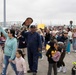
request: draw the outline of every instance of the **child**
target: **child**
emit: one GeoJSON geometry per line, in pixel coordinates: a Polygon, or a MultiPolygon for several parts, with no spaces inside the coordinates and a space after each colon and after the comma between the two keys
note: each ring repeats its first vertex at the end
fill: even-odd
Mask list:
{"type": "Polygon", "coordinates": [[[54,75],[57,75],[57,62],[52,59],[53,56],[56,51],[57,47],[57,42],[53,41],[52,41],[48,44],[51,46],[49,50],[47,51],[46,55],[48,58],[49,65],[48,70],[48,71],[47,75],[51,75],[52,73],[52,67],[54,71],[54,75]]]}
{"type": "Polygon", "coordinates": [[[25,75],[26,73],[26,64],[24,58],[24,56],[21,50],[17,50],[16,55],[15,61],[11,61],[16,64],[16,68],[17,68],[18,75],[25,75]]]}
{"type": "Polygon", "coordinates": [[[72,71],[72,75],[76,75],[76,62],[73,62],[74,66],[73,64],[72,71]]]}

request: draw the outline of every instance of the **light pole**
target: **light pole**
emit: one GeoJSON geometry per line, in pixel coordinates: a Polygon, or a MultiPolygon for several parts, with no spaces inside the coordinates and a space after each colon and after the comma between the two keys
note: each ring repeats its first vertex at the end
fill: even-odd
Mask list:
{"type": "Polygon", "coordinates": [[[6,0],[4,0],[4,23],[3,24],[5,28],[6,25],[6,0]]]}

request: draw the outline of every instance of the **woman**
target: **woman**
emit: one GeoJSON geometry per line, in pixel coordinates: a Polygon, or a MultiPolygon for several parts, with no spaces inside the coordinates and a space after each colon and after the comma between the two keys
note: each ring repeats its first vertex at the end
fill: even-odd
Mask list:
{"type": "Polygon", "coordinates": [[[60,59],[57,64],[58,69],[58,73],[59,72],[63,71],[61,72],[66,73],[66,66],[64,60],[64,59],[66,55],[67,46],[68,42],[68,38],[67,35],[68,37],[68,32],[66,31],[64,31],[61,38],[59,39],[62,39],[58,42],[62,42],[64,45],[61,46],[60,44],[60,47],[57,49],[61,52],[61,56],[60,59]]]}
{"type": "Polygon", "coordinates": [[[76,53],[76,29],[74,29],[73,34],[73,49],[76,53]]]}
{"type": "Polygon", "coordinates": [[[0,32],[2,32],[6,39],[4,51],[4,56],[5,54],[4,58],[3,65],[2,75],[6,75],[7,68],[9,63],[10,63],[12,67],[15,72],[16,75],[17,75],[17,72],[15,64],[11,63],[11,61],[15,59],[15,57],[17,46],[17,41],[15,37],[15,31],[11,29],[9,29],[7,33],[4,31],[2,27],[0,27],[0,32]]]}
{"type": "Polygon", "coordinates": [[[27,48],[26,44],[27,45],[24,37],[20,35],[22,34],[21,33],[25,33],[26,31],[26,29],[22,28],[21,27],[21,32],[20,31],[17,38],[18,40],[18,50],[22,50],[22,51],[25,57],[26,53],[26,46],[27,48]]]}
{"type": "Polygon", "coordinates": [[[70,50],[72,41],[72,33],[70,28],[68,28],[68,39],[67,50],[68,54],[70,54],[70,50]]]}
{"type": "Polygon", "coordinates": [[[60,59],[59,60],[57,63],[57,69],[58,67],[57,72],[61,72],[66,73],[66,69],[64,60],[66,53],[65,47],[63,42],[58,42],[59,48],[58,46],[58,51],[60,51],[61,55],[60,59]]]}
{"type": "Polygon", "coordinates": [[[45,35],[45,46],[46,48],[46,44],[48,43],[49,40],[50,42],[51,37],[49,29],[47,29],[45,35]]]}

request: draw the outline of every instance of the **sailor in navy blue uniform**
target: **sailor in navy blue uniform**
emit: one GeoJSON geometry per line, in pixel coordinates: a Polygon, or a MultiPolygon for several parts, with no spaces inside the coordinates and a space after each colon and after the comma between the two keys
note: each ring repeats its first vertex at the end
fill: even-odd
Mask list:
{"type": "Polygon", "coordinates": [[[31,25],[30,28],[31,29],[27,32],[26,32],[23,34],[21,35],[25,37],[27,44],[27,48],[28,58],[29,70],[26,72],[30,73],[33,72],[33,75],[36,75],[37,74],[38,64],[38,60],[39,50],[41,50],[42,44],[40,34],[39,35],[36,31],[36,26],[35,25],[31,25]]]}

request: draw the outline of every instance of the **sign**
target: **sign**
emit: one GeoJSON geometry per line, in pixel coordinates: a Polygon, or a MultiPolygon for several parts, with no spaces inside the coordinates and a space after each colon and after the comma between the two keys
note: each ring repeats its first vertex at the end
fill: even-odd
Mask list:
{"type": "Polygon", "coordinates": [[[40,24],[36,27],[39,29],[41,29],[39,28],[43,29],[45,28],[45,24],[40,24]]]}

